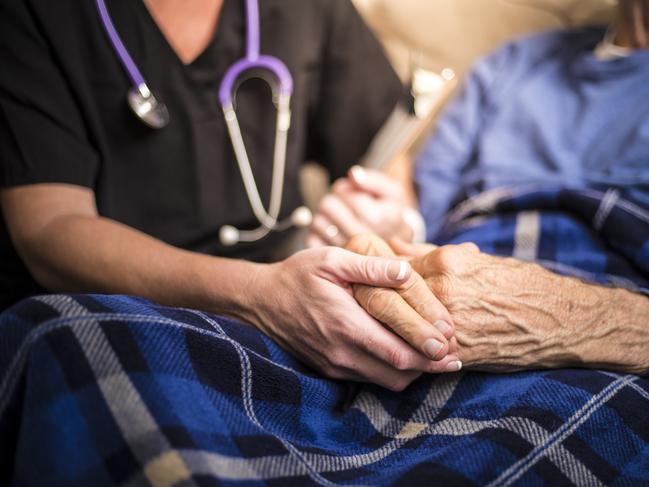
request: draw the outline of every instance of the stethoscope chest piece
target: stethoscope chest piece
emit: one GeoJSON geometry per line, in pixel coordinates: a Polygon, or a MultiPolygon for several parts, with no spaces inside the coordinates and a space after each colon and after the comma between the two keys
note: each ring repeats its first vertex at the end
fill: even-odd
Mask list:
{"type": "Polygon", "coordinates": [[[155,129],[160,129],[168,125],[170,118],[168,110],[165,104],[158,101],[146,85],[140,85],[139,87],[133,88],[128,92],[128,104],[137,117],[148,126],[155,129]]]}
{"type": "Polygon", "coordinates": [[[96,5],[102,25],[111,44],[125,70],[133,83],[127,95],[128,104],[137,117],[148,126],[155,129],[164,128],[169,122],[169,113],[164,103],[158,101],[148,87],[142,74],[133,60],[115,28],[110,15],[106,6],[105,0],[95,0],[96,5]]]}

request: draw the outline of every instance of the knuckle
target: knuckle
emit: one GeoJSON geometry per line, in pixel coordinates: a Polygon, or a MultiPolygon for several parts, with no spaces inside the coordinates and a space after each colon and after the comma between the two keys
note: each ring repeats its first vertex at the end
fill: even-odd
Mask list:
{"type": "Polygon", "coordinates": [[[338,350],[335,350],[327,355],[327,368],[333,373],[341,373],[342,369],[346,368],[348,360],[345,354],[338,350]]]}
{"type": "Polygon", "coordinates": [[[377,345],[377,341],[373,335],[368,333],[359,333],[354,337],[354,341],[361,350],[370,351],[376,350],[377,345]]]}
{"type": "Polygon", "coordinates": [[[357,234],[351,237],[347,245],[348,250],[353,251],[357,253],[367,255],[370,251],[372,247],[372,237],[370,234],[363,233],[357,234]]]}
{"type": "Polygon", "coordinates": [[[365,255],[358,259],[355,263],[356,267],[355,270],[358,275],[362,277],[365,283],[368,284],[374,283],[381,278],[383,270],[381,264],[377,262],[370,256],[365,255]]]}
{"type": "Polygon", "coordinates": [[[400,371],[404,371],[410,369],[410,361],[407,355],[403,352],[399,350],[390,350],[388,357],[388,361],[391,366],[395,369],[400,371]]]}
{"type": "Polygon", "coordinates": [[[391,380],[386,384],[386,388],[394,392],[403,392],[408,386],[412,381],[410,377],[404,375],[397,378],[391,380]]]}
{"type": "Polygon", "coordinates": [[[420,337],[425,333],[418,329],[418,325],[409,320],[398,319],[396,320],[392,320],[390,324],[390,328],[405,341],[411,344],[418,342],[420,337]]]}
{"type": "Polygon", "coordinates": [[[453,245],[445,245],[447,246],[440,247],[427,255],[427,263],[435,268],[439,272],[445,272],[453,268],[460,257],[458,247],[453,245]]]}
{"type": "Polygon", "coordinates": [[[331,212],[334,208],[336,203],[337,197],[331,194],[327,194],[327,195],[323,197],[318,207],[320,212],[323,213],[331,212]]]}
{"type": "Polygon", "coordinates": [[[389,220],[391,221],[395,219],[394,215],[390,215],[390,208],[385,208],[381,205],[375,202],[371,202],[363,205],[363,214],[366,222],[374,229],[379,228],[384,224],[385,220],[389,220]]]}
{"type": "Polygon", "coordinates": [[[345,377],[342,371],[336,367],[332,365],[323,365],[320,369],[323,375],[331,379],[337,380],[344,379],[345,377]]]}
{"type": "Polygon", "coordinates": [[[397,296],[395,291],[387,289],[371,287],[367,287],[365,290],[365,297],[367,305],[372,315],[382,321],[387,321],[390,315],[390,311],[394,308],[397,296]]]}
{"type": "Polygon", "coordinates": [[[317,232],[319,233],[323,231],[326,226],[328,225],[328,221],[326,217],[325,217],[318,211],[314,216],[311,228],[317,232]]]}
{"type": "Polygon", "coordinates": [[[333,184],[331,188],[332,192],[337,192],[343,189],[345,185],[345,178],[338,178],[333,184]]]}
{"type": "Polygon", "coordinates": [[[441,274],[431,282],[431,289],[436,297],[444,304],[448,302],[452,293],[452,280],[446,275],[441,274]]]}
{"type": "Polygon", "coordinates": [[[372,228],[376,228],[380,226],[383,222],[385,215],[376,204],[371,205],[367,204],[357,210],[362,214],[363,218],[372,228]]]}
{"type": "Polygon", "coordinates": [[[448,245],[450,246],[444,246],[439,248],[437,252],[438,261],[442,266],[447,267],[451,266],[456,256],[456,247],[448,245]]]}
{"type": "Polygon", "coordinates": [[[327,269],[337,268],[340,264],[341,260],[341,249],[334,247],[326,247],[321,250],[320,263],[321,266],[327,269]]]}
{"type": "Polygon", "coordinates": [[[398,198],[402,196],[405,192],[403,187],[398,181],[391,177],[379,171],[376,174],[377,180],[382,187],[385,194],[391,198],[398,198]]]}
{"type": "Polygon", "coordinates": [[[346,198],[345,201],[348,206],[353,212],[356,215],[361,219],[365,221],[366,219],[365,210],[367,207],[367,199],[366,195],[362,195],[357,193],[349,193],[346,198]]]}
{"type": "Polygon", "coordinates": [[[385,384],[385,387],[392,392],[398,393],[403,392],[404,389],[405,391],[405,387],[401,384],[395,381],[391,381],[390,383],[385,384]]]}
{"type": "Polygon", "coordinates": [[[409,278],[397,288],[395,288],[401,296],[407,297],[414,296],[423,291],[427,290],[426,284],[422,277],[417,272],[412,272],[409,278]]]}
{"type": "Polygon", "coordinates": [[[480,251],[479,246],[473,242],[466,242],[462,244],[459,246],[463,249],[472,253],[479,253],[480,251]]]}

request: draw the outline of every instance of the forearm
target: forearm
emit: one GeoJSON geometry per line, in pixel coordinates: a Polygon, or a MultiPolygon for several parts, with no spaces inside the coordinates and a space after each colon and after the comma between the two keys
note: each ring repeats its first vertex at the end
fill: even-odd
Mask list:
{"type": "Polygon", "coordinates": [[[53,292],[88,292],[130,294],[142,296],[166,305],[191,307],[216,312],[222,312],[244,318],[249,307],[246,301],[246,292],[261,265],[247,262],[213,257],[182,250],[166,244],[141,232],[111,220],[94,216],[70,215],[56,218],[43,228],[30,244],[21,246],[23,257],[35,278],[47,289],[53,292]]]}
{"type": "MultiPolygon", "coordinates": [[[[521,263],[528,284],[512,294],[512,300],[499,304],[499,312],[506,317],[514,327],[527,333],[508,336],[505,340],[518,340],[526,352],[521,358],[521,363],[531,367],[560,367],[571,366],[637,372],[649,369],[649,298],[618,288],[611,288],[584,282],[575,278],[553,274],[537,266],[521,263]]],[[[493,303],[487,298],[483,304],[488,307],[493,303]]]]}
{"type": "MultiPolygon", "coordinates": [[[[610,288],[584,282],[575,278],[557,275],[537,265],[510,259],[501,259],[480,254],[480,265],[471,266],[460,276],[462,282],[472,284],[441,300],[448,307],[458,326],[456,331],[461,357],[469,367],[493,371],[564,367],[583,367],[634,372],[640,372],[649,369],[649,298],[622,289],[610,288]]],[[[430,280],[438,290],[449,284],[430,280]]]]}

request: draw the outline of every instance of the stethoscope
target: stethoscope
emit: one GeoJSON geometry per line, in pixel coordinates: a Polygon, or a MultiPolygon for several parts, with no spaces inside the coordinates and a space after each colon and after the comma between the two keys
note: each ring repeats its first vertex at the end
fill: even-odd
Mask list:
{"type": "MultiPolygon", "coordinates": [[[[290,101],[293,90],[293,81],[287,66],[278,58],[260,54],[259,0],[246,0],[246,55],[229,68],[222,80],[219,91],[219,97],[229,134],[248,200],[260,226],[252,230],[241,230],[231,225],[221,226],[219,236],[222,245],[231,246],[241,242],[252,242],[260,240],[272,231],[282,231],[294,226],[305,227],[311,223],[312,213],[307,207],[302,206],[293,211],[289,218],[278,221],[281,205],[284,183],[288,133],[291,121],[290,101]],[[244,73],[249,73],[254,69],[257,77],[262,79],[270,86],[273,96],[273,103],[277,111],[270,203],[267,211],[261,200],[242,135],[235,108],[237,90],[242,83],[253,76],[243,77],[244,73]],[[261,70],[270,73],[270,77],[259,74],[261,70]]],[[[154,129],[160,129],[168,125],[170,118],[167,107],[155,97],[122,41],[114,26],[104,0],[96,0],[96,5],[103,27],[114,50],[132,82],[132,86],[127,95],[128,104],[137,117],[148,126],[154,129]]]]}

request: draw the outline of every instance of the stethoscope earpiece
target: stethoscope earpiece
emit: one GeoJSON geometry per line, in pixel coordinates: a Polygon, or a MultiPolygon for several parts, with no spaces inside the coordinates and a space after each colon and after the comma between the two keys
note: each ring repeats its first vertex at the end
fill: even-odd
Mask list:
{"type": "Polygon", "coordinates": [[[220,228],[219,235],[220,242],[225,246],[233,246],[240,242],[240,231],[232,225],[225,225],[220,228]]]}
{"type": "Polygon", "coordinates": [[[292,212],[291,216],[291,220],[292,224],[296,226],[302,228],[307,227],[312,224],[313,219],[313,215],[310,209],[305,206],[301,206],[292,212]]]}

